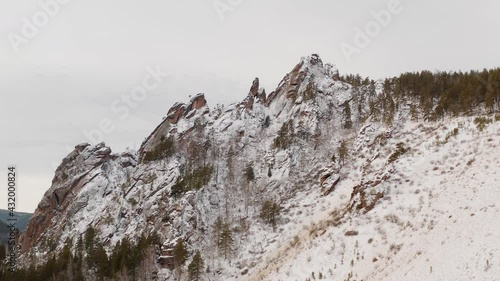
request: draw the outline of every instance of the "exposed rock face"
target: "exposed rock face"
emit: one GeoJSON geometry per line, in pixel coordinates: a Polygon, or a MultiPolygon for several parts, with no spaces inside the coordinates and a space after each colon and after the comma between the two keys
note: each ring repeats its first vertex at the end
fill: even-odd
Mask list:
{"type": "Polygon", "coordinates": [[[265,89],[261,89],[263,90],[259,92],[258,97],[261,104],[265,104],[266,100],[266,93],[265,89]]]}
{"type": "Polygon", "coordinates": [[[390,166],[387,170],[375,175],[374,179],[369,180],[362,182],[358,185],[354,186],[352,190],[350,203],[348,207],[350,211],[367,213],[372,210],[380,199],[384,198],[384,192],[376,191],[376,187],[389,179],[392,173],[395,173],[390,166]]]}
{"type": "Polygon", "coordinates": [[[172,106],[169,110],[167,114],[167,119],[170,124],[177,124],[180,118],[188,116],[191,114],[193,110],[197,110],[205,106],[206,106],[207,102],[205,99],[204,94],[201,94],[201,93],[192,98],[189,105],[187,105],[183,103],[177,103],[172,106]]]}
{"type": "MultiPolygon", "coordinates": [[[[204,277],[208,280],[307,280],[312,272],[332,271],[328,274],[342,280],[354,277],[358,280],[402,280],[415,265],[419,250],[425,255],[435,251],[426,242],[436,224],[453,205],[470,206],[471,198],[480,198],[475,206],[449,214],[470,218],[470,210],[491,209],[488,215],[493,226],[497,226],[496,189],[499,178],[494,169],[482,179],[470,183],[483,187],[477,190],[463,188],[464,181],[476,177],[477,169],[463,163],[459,146],[466,148],[464,155],[473,155],[478,167],[495,164],[498,147],[487,139],[500,130],[500,123],[494,123],[488,134],[478,135],[474,125],[462,126],[462,120],[451,120],[454,124],[437,123],[424,125],[409,121],[408,108],[400,109],[391,126],[375,120],[362,121],[360,113],[369,109],[369,105],[359,106],[360,95],[350,85],[338,80],[338,71],[322,61],[316,54],[301,60],[268,97],[255,78],[245,100],[209,112],[203,94],[197,95],[188,103],[178,103],[169,110],[168,116],[146,139],[139,150],[114,154],[104,145],[80,144],[65,159],[57,170],[51,187],[44,196],[21,239],[20,264],[45,262],[49,256],[59,254],[68,238],[76,241],[91,225],[107,252],[125,238],[137,242],[141,235],[155,234],[164,247],[149,253],[140,270],[141,280],[176,280],[179,276],[153,261],[171,260],[173,247],[180,238],[184,243],[190,259],[197,250],[212,268],[204,277]],[[227,258],[218,249],[215,227],[219,217],[233,231],[234,243],[227,258]],[[265,224],[261,211],[269,199],[278,204],[281,211],[274,227],[265,224]],[[460,126],[461,137],[438,147],[447,154],[433,155],[436,135],[444,136],[455,126],[460,126]],[[420,181],[427,167],[443,160],[447,160],[443,171],[433,171],[441,180],[420,181]],[[402,140],[412,150],[394,162],[388,161],[402,140]],[[348,158],[337,164],[340,142],[348,143],[348,158]],[[145,152],[158,152],[159,157],[142,162],[145,152]],[[311,255],[315,260],[307,265],[311,269],[303,273],[304,264],[311,255]],[[401,265],[406,266],[400,275],[389,275],[401,265]],[[157,278],[141,277],[149,272],[157,272],[157,278]],[[393,252],[404,243],[403,253],[393,252]],[[421,251],[425,243],[430,251],[421,251]],[[56,250],[46,246],[56,243],[56,250]],[[340,263],[340,256],[350,262],[340,263]],[[374,257],[381,258],[378,263],[372,262],[374,257]],[[467,174],[457,177],[458,170],[467,174]],[[485,150],[474,150],[485,145],[485,150]]],[[[481,256],[474,252],[463,260],[463,268],[470,265],[469,261],[481,256]]],[[[464,230],[450,222],[440,227],[455,227],[459,237],[464,230]]],[[[472,231],[462,245],[470,244],[478,232],[472,231]]],[[[434,235],[437,247],[442,247],[443,235],[434,235]]],[[[92,280],[98,280],[92,270],[83,272],[92,280]]],[[[498,228],[491,227],[482,234],[498,233],[498,228]]],[[[429,272],[426,261],[418,272],[429,272]]],[[[483,242],[477,244],[478,251],[485,252],[483,242]]],[[[492,275],[480,280],[496,280],[492,275]]],[[[479,273],[486,272],[481,263],[479,273]]]]}
{"type": "Polygon", "coordinates": [[[258,95],[259,87],[259,78],[255,78],[252,84],[252,86],[250,90],[250,95],[254,97],[256,97],[258,95]]]}
{"type": "Polygon", "coordinates": [[[191,100],[190,105],[187,110],[188,112],[192,110],[197,110],[203,107],[207,104],[207,100],[206,102],[205,98],[204,94],[200,93],[193,98],[191,100]]]}
{"type": "MultiPolygon", "coordinates": [[[[290,73],[285,76],[278,86],[276,90],[271,93],[265,102],[268,105],[274,101],[277,97],[284,94],[287,99],[296,100],[300,97],[301,91],[304,90],[304,84],[306,77],[313,75],[330,75],[330,80],[334,76],[331,72],[335,73],[336,69],[331,69],[333,68],[330,64],[328,68],[324,67],[323,63],[319,56],[315,54],[311,56],[303,59],[294,67],[290,73]]],[[[301,100],[298,103],[300,104],[301,100]]]]}
{"type": "Polygon", "coordinates": [[[321,170],[320,171],[320,180],[319,178],[321,189],[321,195],[323,196],[327,196],[333,191],[340,180],[339,169],[337,165],[333,165],[321,170]]]}
{"type": "Polygon", "coordinates": [[[245,109],[248,111],[251,111],[253,109],[254,101],[255,98],[252,96],[248,96],[246,100],[244,102],[245,109]]]}
{"type": "Polygon", "coordinates": [[[291,73],[290,82],[286,91],[286,97],[289,98],[294,98],[297,96],[299,89],[300,86],[304,80],[306,73],[298,70],[291,73]]]}
{"type": "MultiPolygon", "coordinates": [[[[74,196],[79,193],[82,187],[90,181],[94,176],[91,172],[97,170],[101,170],[105,173],[109,165],[106,163],[113,158],[110,148],[101,143],[95,146],[85,143],[76,146],[73,152],[63,159],[62,164],[57,168],[53,179],[51,188],[47,191],[39,204],[29,223],[21,243],[23,250],[26,250],[35,244],[42,234],[44,234],[50,224],[52,224],[54,219],[61,219],[60,215],[68,210],[74,196]]],[[[125,165],[136,165],[132,155],[124,153],[121,159],[125,165]]]]}
{"type": "MultiPolygon", "coordinates": [[[[167,118],[148,136],[137,153],[127,152],[117,155],[111,154],[111,150],[103,144],[92,146],[85,144],[77,146],[58,169],[53,184],[38,207],[22,239],[24,253],[33,246],[39,246],[50,237],[61,239],[80,236],[91,225],[97,229],[105,246],[110,248],[125,236],[139,236],[143,230],[160,232],[163,241],[170,242],[181,237],[191,249],[207,247],[207,234],[219,215],[225,212],[231,213],[236,223],[239,218],[259,219],[259,203],[271,197],[284,202],[294,196],[297,191],[319,190],[325,196],[334,190],[339,178],[327,154],[334,150],[338,141],[337,132],[342,129],[337,117],[341,114],[350,89],[341,83],[334,83],[332,75],[316,55],[301,60],[268,97],[257,77],[253,82],[246,99],[242,102],[219,108],[214,114],[209,111],[204,94],[198,94],[188,103],[176,103],[168,112],[167,118]],[[214,173],[204,185],[180,193],[175,190],[177,184],[191,172],[212,166],[214,173]],[[174,143],[175,151],[162,158],[144,161],[146,153],[162,149],[166,139],[174,143]],[[253,165],[255,181],[250,185],[242,184],[243,172],[249,163],[253,165]],[[308,84],[320,85],[307,99],[303,94],[308,84]],[[283,135],[283,147],[277,148],[274,142],[278,135],[283,135]],[[323,168],[325,172],[318,183],[318,171],[323,168]],[[248,192],[245,188],[252,188],[252,198],[247,198],[248,192]]],[[[358,113],[353,108],[352,116],[355,121],[358,113]]]]}
{"type": "MultiPolygon", "coordinates": [[[[139,156],[139,162],[143,161],[146,152],[149,151],[158,145],[171,130],[178,132],[176,128],[171,128],[179,124],[180,122],[184,121],[188,123],[200,116],[210,114],[204,94],[198,94],[190,100],[189,104],[181,103],[176,103],[168,112],[166,120],[159,125],[146,139],[142,144],[138,152],[139,156]]],[[[181,133],[185,134],[192,130],[192,127],[181,133]]]]}
{"type": "Polygon", "coordinates": [[[167,119],[170,124],[176,124],[186,111],[187,105],[182,103],[176,103],[170,108],[167,114],[167,119]]]}
{"type": "Polygon", "coordinates": [[[265,104],[266,98],[266,94],[264,89],[260,89],[259,86],[259,78],[255,78],[250,89],[249,93],[247,97],[243,102],[244,107],[247,111],[251,111],[256,100],[261,104],[265,104]]]}

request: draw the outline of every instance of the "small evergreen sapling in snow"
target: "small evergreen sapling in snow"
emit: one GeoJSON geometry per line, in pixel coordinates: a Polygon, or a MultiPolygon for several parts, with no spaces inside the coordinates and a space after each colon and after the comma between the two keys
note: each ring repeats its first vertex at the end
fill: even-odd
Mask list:
{"type": "Polygon", "coordinates": [[[191,262],[188,267],[188,270],[189,280],[195,281],[199,281],[200,280],[204,270],[204,261],[199,251],[196,251],[196,252],[191,262]]]}
{"type": "Polygon", "coordinates": [[[482,132],[486,127],[489,123],[492,123],[492,120],[488,118],[484,117],[476,117],[474,120],[474,125],[475,123],[477,127],[480,132],[482,132]]]}
{"type": "Polygon", "coordinates": [[[231,252],[233,243],[233,233],[230,227],[230,223],[224,223],[222,226],[220,237],[220,242],[219,242],[221,250],[222,250],[224,254],[224,258],[227,259],[227,258],[231,252]]]}
{"type": "Polygon", "coordinates": [[[403,143],[398,143],[396,146],[396,150],[389,158],[389,163],[391,163],[395,161],[402,155],[408,151],[409,150],[405,148],[403,143]]]}
{"type": "Polygon", "coordinates": [[[271,200],[265,200],[263,204],[261,210],[260,216],[265,222],[270,224],[274,227],[275,227],[280,213],[280,205],[275,202],[271,200]]]}
{"type": "Polygon", "coordinates": [[[186,261],[187,257],[187,251],[185,248],[184,243],[182,239],[178,239],[176,245],[175,244],[173,253],[175,266],[178,268],[182,267],[186,261]]]}
{"type": "Polygon", "coordinates": [[[346,141],[343,140],[340,144],[340,147],[338,148],[339,160],[341,165],[344,165],[346,160],[348,156],[348,150],[346,141]]]}
{"type": "Polygon", "coordinates": [[[255,176],[253,168],[253,164],[252,163],[248,163],[244,171],[244,175],[247,182],[251,182],[255,180],[255,176]]]}
{"type": "Polygon", "coordinates": [[[215,242],[217,246],[217,248],[220,248],[220,237],[223,225],[223,221],[221,217],[219,216],[215,222],[213,228],[213,233],[215,240],[215,242]]]}

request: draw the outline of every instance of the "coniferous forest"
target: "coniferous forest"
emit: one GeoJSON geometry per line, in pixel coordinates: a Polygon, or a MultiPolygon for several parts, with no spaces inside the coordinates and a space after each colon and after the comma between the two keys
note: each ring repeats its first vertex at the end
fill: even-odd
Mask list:
{"type": "Polygon", "coordinates": [[[381,95],[376,96],[376,82],[367,78],[363,78],[359,75],[351,75],[341,76],[341,80],[350,84],[354,87],[356,103],[364,121],[371,117],[374,121],[383,121],[388,124],[392,123],[395,113],[401,106],[409,105],[412,121],[436,121],[448,116],[470,115],[481,113],[491,114],[500,108],[500,68],[488,70],[463,72],[434,72],[426,71],[407,73],[402,74],[398,77],[388,78],[383,81],[381,95]],[[365,113],[363,109],[367,103],[369,110],[365,113]]]}

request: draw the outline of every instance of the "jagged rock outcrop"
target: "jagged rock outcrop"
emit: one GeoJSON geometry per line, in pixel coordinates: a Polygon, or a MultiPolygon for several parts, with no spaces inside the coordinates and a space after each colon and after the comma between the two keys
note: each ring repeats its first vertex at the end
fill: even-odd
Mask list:
{"type": "MultiPolygon", "coordinates": [[[[166,119],[147,137],[137,154],[128,152],[117,155],[111,154],[111,149],[103,144],[92,146],[85,144],[79,145],[64,160],[56,172],[52,186],[46,193],[34,215],[23,238],[23,252],[38,243],[42,235],[63,235],[66,226],[54,222],[65,221],[80,232],[85,230],[86,224],[75,221],[81,212],[88,212],[92,208],[92,215],[99,210],[106,212],[114,209],[125,217],[135,210],[125,211],[123,207],[118,208],[111,206],[95,208],[90,203],[98,193],[106,200],[111,196],[120,196],[131,202],[159,196],[165,200],[171,195],[171,188],[182,172],[180,168],[186,165],[195,166],[199,163],[217,163],[219,172],[224,170],[226,166],[221,160],[231,156],[255,162],[256,167],[264,173],[258,175],[259,179],[275,186],[279,191],[276,195],[284,198],[289,196],[293,178],[308,177],[309,172],[300,170],[300,166],[312,160],[309,156],[296,150],[305,148],[291,148],[290,152],[274,150],[272,143],[281,125],[290,120],[295,120],[292,130],[298,130],[299,141],[310,146],[308,139],[312,136],[319,137],[320,126],[326,128],[322,133],[327,135],[339,125],[317,123],[324,116],[333,115],[342,110],[339,104],[345,104],[343,87],[335,87],[331,69],[324,66],[319,56],[313,55],[302,59],[282,81],[275,91],[268,98],[264,89],[260,88],[259,78],[254,80],[243,106],[251,115],[242,119],[237,107],[226,109],[215,117],[211,116],[204,94],[198,94],[187,103],[177,103],[169,109],[166,119]],[[161,169],[151,164],[144,163],[144,154],[155,149],[167,138],[173,138],[177,156],[166,160],[167,166],[161,169]],[[321,96],[311,95],[312,100],[296,103],[296,99],[304,93],[307,84],[319,84],[322,80],[321,96]],[[261,163],[259,159],[269,158],[271,152],[273,161],[272,166],[266,161],[261,163]],[[235,145],[243,151],[238,152],[226,150],[235,145]],[[162,181],[157,181],[158,171],[162,171],[162,181]],[[298,154],[294,159],[287,156],[291,152],[298,154]],[[258,134],[261,142],[254,142],[258,134]],[[340,101],[332,104],[332,98],[340,101]],[[260,147],[267,147],[260,153],[260,147]],[[326,105],[320,107],[314,104],[326,105]]],[[[209,207],[199,207],[201,198],[195,199],[194,194],[183,199],[187,204],[182,207],[174,204],[160,209],[169,212],[176,217],[171,223],[184,231],[171,233],[167,236],[173,239],[178,235],[197,237],[196,227],[182,220],[185,216],[194,217],[197,227],[208,227],[214,219],[209,213],[218,211],[223,207],[220,202],[226,191],[213,190],[216,185],[207,189],[212,191],[206,199],[209,207]],[[203,209],[193,212],[194,208],[203,209]]],[[[149,223],[157,223],[152,217],[158,215],[158,210],[152,209],[156,202],[141,202],[140,212],[149,223]]],[[[222,186],[228,186],[227,180],[234,181],[228,172],[221,172],[222,186]]],[[[328,183],[330,187],[322,186],[324,196],[333,190],[335,183],[328,183]]],[[[120,229],[121,224],[109,229],[120,229]]]]}
{"type": "Polygon", "coordinates": [[[265,105],[266,99],[266,94],[265,89],[259,88],[259,78],[255,78],[250,89],[249,93],[247,97],[243,102],[243,106],[247,111],[251,111],[253,108],[254,102],[257,100],[260,104],[265,105]]]}
{"type": "Polygon", "coordinates": [[[265,104],[266,100],[266,93],[265,89],[261,89],[263,90],[259,91],[257,96],[261,104],[265,104]]]}
{"type": "Polygon", "coordinates": [[[339,166],[338,168],[336,164],[334,164],[320,170],[320,177],[319,179],[320,183],[321,191],[320,191],[322,196],[326,196],[333,192],[335,188],[339,182],[341,178],[339,174],[339,166]]]}
{"type": "Polygon", "coordinates": [[[201,93],[192,98],[190,103],[190,107],[188,107],[188,111],[192,110],[196,110],[201,108],[205,106],[207,103],[204,94],[201,93]]]}
{"type": "Polygon", "coordinates": [[[169,110],[167,114],[167,119],[170,124],[176,124],[186,111],[187,105],[183,103],[175,103],[169,110]]]}
{"type": "MultiPolygon", "coordinates": [[[[66,241],[75,241],[92,226],[98,239],[108,253],[125,238],[137,242],[141,237],[156,236],[158,244],[144,252],[148,257],[141,264],[139,280],[182,280],[172,263],[173,249],[178,241],[183,241],[188,259],[184,271],[196,251],[200,251],[211,270],[204,273],[207,280],[305,280],[313,274],[344,280],[402,280],[416,267],[421,281],[443,276],[428,271],[441,247],[452,251],[456,246],[448,239],[462,239],[462,245],[471,245],[479,237],[485,237],[476,246],[476,251],[462,260],[462,268],[471,268],[470,260],[482,259],[484,263],[476,263],[476,271],[493,281],[495,275],[490,262],[496,251],[484,252],[485,246],[499,245],[490,233],[498,233],[496,184],[500,179],[496,170],[487,168],[497,164],[498,147],[493,136],[498,135],[500,123],[492,121],[491,130],[478,134],[470,117],[433,124],[409,122],[409,107],[403,102],[396,110],[391,126],[366,113],[370,109],[367,100],[376,100],[382,89],[381,84],[372,81],[366,88],[353,86],[341,81],[338,71],[331,64],[324,64],[317,54],[302,59],[267,98],[256,77],[244,101],[210,110],[203,94],[197,95],[187,103],[177,103],[168,112],[167,118],[146,138],[138,152],[131,151],[115,154],[103,144],[80,144],[65,158],[57,170],[51,187],[44,196],[21,239],[20,265],[26,267],[30,261],[40,264],[61,251],[66,241]],[[224,252],[219,239],[223,231],[231,245],[224,252]],[[467,229],[461,226],[461,221],[479,226],[470,230],[468,236],[460,238],[467,229]],[[435,228],[444,232],[455,228],[454,235],[436,235],[435,228]],[[484,178],[477,178],[478,169],[491,172],[484,178]],[[475,220],[481,218],[494,223],[487,225],[475,220]],[[469,157],[469,163],[464,164],[463,157],[469,157]],[[446,138],[447,143],[435,142],[446,138]]],[[[95,270],[85,270],[89,280],[98,280],[95,270]]],[[[451,259],[451,268],[456,268],[455,259],[451,259]]]]}
{"type": "Polygon", "coordinates": [[[103,143],[92,146],[88,143],[84,143],[76,146],[74,150],[66,157],[62,161],[61,165],[56,170],[55,175],[52,181],[52,185],[43,197],[31,219],[21,241],[22,249],[25,251],[36,244],[42,235],[46,235],[46,231],[59,221],[65,219],[64,215],[70,210],[75,203],[73,200],[85,185],[93,181],[97,174],[101,173],[104,174],[110,172],[110,162],[118,159],[122,166],[134,166],[136,162],[132,153],[123,153],[119,156],[111,154],[112,150],[103,143]]]}
{"type": "MultiPolygon", "coordinates": [[[[87,144],[79,146],[64,161],[57,173],[53,185],[42,201],[22,239],[24,252],[42,246],[47,237],[54,237],[61,249],[61,241],[81,235],[91,225],[96,228],[105,246],[109,249],[125,237],[136,238],[142,234],[157,233],[166,244],[182,238],[189,249],[201,249],[205,253],[215,253],[211,232],[218,217],[224,217],[229,224],[236,229],[248,222],[260,220],[261,203],[270,199],[281,204],[286,204],[300,193],[309,192],[325,197],[335,192],[336,187],[342,179],[339,169],[331,160],[343,136],[340,132],[345,129],[340,117],[348,104],[354,101],[349,85],[334,79],[337,72],[333,67],[325,65],[316,54],[301,60],[268,97],[256,77],[244,102],[221,107],[210,113],[204,94],[198,94],[187,103],[177,103],[169,110],[165,119],[143,142],[139,151],[114,154],[103,143],[93,147],[87,144]],[[68,179],[63,180],[62,172],[67,172],[68,179]],[[252,167],[253,177],[246,172],[252,167]],[[147,154],[155,156],[146,159],[147,154]]],[[[260,243],[257,236],[241,238],[240,247],[252,247],[260,243]]],[[[350,118],[358,121],[359,113],[356,107],[351,106],[350,118]]],[[[241,258],[239,265],[250,261],[241,258]]],[[[261,231],[259,226],[252,231],[261,231]]],[[[288,218],[281,223],[290,222],[288,218]]]]}
{"type": "Polygon", "coordinates": [[[250,93],[249,94],[254,97],[256,97],[258,95],[259,89],[259,78],[255,78],[252,84],[252,86],[250,90],[250,93]]]}
{"type": "Polygon", "coordinates": [[[250,91],[247,97],[243,103],[244,103],[244,106],[247,111],[251,111],[253,109],[254,101],[258,94],[259,88],[259,79],[257,78],[255,78],[250,89],[250,91]]]}
{"type": "MultiPolygon", "coordinates": [[[[139,162],[143,161],[146,152],[150,151],[159,145],[164,139],[164,137],[173,129],[176,133],[179,130],[171,127],[177,125],[180,121],[191,122],[199,117],[210,113],[204,93],[198,94],[190,100],[189,104],[181,103],[175,103],[168,111],[166,119],[160,124],[154,130],[146,139],[142,144],[138,152],[139,156],[139,162]]],[[[185,131],[181,133],[187,133],[185,131]]]]}
{"type": "Polygon", "coordinates": [[[170,124],[177,124],[179,120],[183,117],[189,116],[193,114],[193,110],[197,110],[202,108],[206,106],[207,102],[205,98],[204,94],[201,93],[192,98],[189,104],[179,103],[174,104],[169,110],[167,114],[167,119],[170,124]]]}
{"type": "Polygon", "coordinates": [[[269,104],[277,97],[279,93],[284,93],[288,99],[289,98],[296,96],[299,87],[305,75],[303,71],[301,71],[303,64],[304,66],[304,61],[302,61],[296,65],[290,73],[286,75],[284,79],[280,83],[275,91],[270,94],[267,100],[267,104],[269,104]]]}

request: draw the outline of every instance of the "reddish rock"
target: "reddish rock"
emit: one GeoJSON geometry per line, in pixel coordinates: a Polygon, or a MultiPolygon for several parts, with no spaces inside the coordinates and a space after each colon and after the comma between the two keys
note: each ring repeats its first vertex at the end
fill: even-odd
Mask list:
{"type": "Polygon", "coordinates": [[[249,111],[253,109],[253,105],[257,97],[262,104],[265,100],[265,91],[263,98],[262,96],[259,92],[259,78],[255,78],[250,89],[249,93],[247,97],[243,102],[243,104],[246,110],[249,111]]]}
{"type": "Polygon", "coordinates": [[[269,105],[271,101],[275,99],[277,95],[277,91],[272,91],[274,92],[271,92],[265,102],[266,107],[267,106],[269,105]]]}
{"type": "Polygon", "coordinates": [[[205,106],[206,106],[207,102],[204,96],[205,95],[201,93],[192,98],[189,105],[182,103],[177,103],[172,106],[169,110],[167,115],[167,119],[170,124],[177,124],[182,117],[186,117],[189,113],[190,117],[194,115],[193,110],[197,110],[205,106]]]}
{"type": "Polygon", "coordinates": [[[176,124],[181,117],[182,117],[186,110],[186,105],[182,103],[177,103],[173,105],[168,112],[167,117],[168,122],[171,124],[176,124]]]}
{"type": "Polygon", "coordinates": [[[261,104],[265,104],[266,100],[266,93],[264,89],[263,89],[261,93],[258,94],[258,97],[261,104]]]}
{"type": "Polygon", "coordinates": [[[102,166],[105,162],[112,158],[111,149],[103,143],[101,143],[93,147],[88,144],[77,145],[74,150],[64,159],[61,164],[56,170],[51,188],[46,192],[30,220],[25,231],[20,238],[21,252],[25,252],[42,239],[46,239],[52,234],[57,233],[59,229],[62,225],[54,225],[53,222],[63,220],[70,212],[73,194],[78,194],[81,189],[96,176],[91,172],[95,169],[102,166]]]}
{"type": "Polygon", "coordinates": [[[284,77],[280,83],[275,91],[271,93],[267,99],[265,100],[265,104],[268,105],[277,97],[283,94],[290,99],[294,99],[297,95],[301,84],[306,76],[306,73],[303,71],[301,71],[303,64],[304,66],[304,61],[302,61],[296,65],[291,72],[284,77]]]}
{"type": "Polygon", "coordinates": [[[250,91],[250,95],[254,97],[256,97],[258,95],[259,85],[259,78],[255,78],[252,84],[250,91]]]}
{"type": "MultiPolygon", "coordinates": [[[[197,95],[190,101],[190,108],[191,110],[195,110],[199,109],[203,107],[207,104],[207,102],[204,96],[205,95],[201,93],[197,95]]],[[[188,111],[190,111],[189,109],[188,111]]]]}
{"type": "Polygon", "coordinates": [[[244,100],[246,110],[250,111],[251,110],[253,109],[254,99],[255,98],[251,95],[249,95],[245,101],[244,100]]]}

